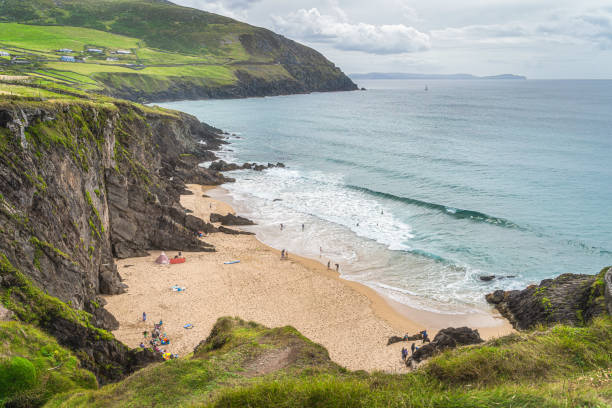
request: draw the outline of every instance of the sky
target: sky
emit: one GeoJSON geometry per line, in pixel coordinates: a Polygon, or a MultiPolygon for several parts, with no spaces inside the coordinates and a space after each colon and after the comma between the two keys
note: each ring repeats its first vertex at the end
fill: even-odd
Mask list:
{"type": "Polygon", "coordinates": [[[535,78],[612,78],[612,0],[290,0],[171,0],[175,3],[224,15],[258,26],[264,27],[318,50],[347,73],[388,72],[402,72],[435,74],[468,73],[476,75],[517,74],[535,78]]]}

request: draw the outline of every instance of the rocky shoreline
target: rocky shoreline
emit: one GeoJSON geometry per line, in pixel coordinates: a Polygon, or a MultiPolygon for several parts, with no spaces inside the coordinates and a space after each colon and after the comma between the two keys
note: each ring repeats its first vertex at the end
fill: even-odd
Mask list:
{"type": "Polygon", "coordinates": [[[606,267],[597,275],[564,274],[552,279],[542,280],[539,285],[532,285],[523,290],[504,291],[499,290],[487,295],[486,300],[496,308],[502,315],[508,319],[517,330],[526,330],[540,324],[548,325],[554,323],[563,323],[578,326],[585,325],[595,317],[608,313],[612,314],[612,267],[606,267]]]}

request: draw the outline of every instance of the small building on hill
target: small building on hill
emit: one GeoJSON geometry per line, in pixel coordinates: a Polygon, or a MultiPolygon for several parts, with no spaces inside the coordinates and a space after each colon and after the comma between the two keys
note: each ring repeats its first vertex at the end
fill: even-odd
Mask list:
{"type": "Polygon", "coordinates": [[[129,50],[118,50],[117,49],[116,54],[124,55],[128,55],[133,53],[129,50]]]}
{"type": "Polygon", "coordinates": [[[0,51],[0,57],[10,57],[10,54],[9,53],[4,51],[0,51]]]}
{"type": "Polygon", "coordinates": [[[89,48],[85,51],[92,53],[103,53],[103,50],[95,48],[89,48]]]}
{"type": "Polygon", "coordinates": [[[71,56],[61,56],[60,59],[60,61],[65,62],[76,62],[76,61],[75,57],[71,56]]]}
{"type": "Polygon", "coordinates": [[[58,50],[58,52],[67,53],[71,53],[75,52],[71,49],[66,48],[62,48],[58,50]]]}

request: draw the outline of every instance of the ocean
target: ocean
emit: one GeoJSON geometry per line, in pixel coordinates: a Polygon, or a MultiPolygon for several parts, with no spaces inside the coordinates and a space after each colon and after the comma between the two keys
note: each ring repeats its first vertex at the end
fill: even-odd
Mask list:
{"type": "Polygon", "coordinates": [[[484,295],[496,289],[517,289],[563,273],[593,274],[612,263],[612,81],[562,80],[433,80],[377,80],[358,83],[369,91],[363,92],[328,93],[233,100],[186,101],[160,104],[195,115],[201,120],[233,134],[220,156],[230,162],[283,162],[287,167],[258,172],[240,171],[229,174],[237,181],[223,186],[236,210],[259,224],[252,229],[265,244],[338,265],[343,278],[364,283],[395,301],[424,310],[455,314],[488,310],[484,295]],[[479,277],[492,274],[498,278],[486,283],[479,277]]]}

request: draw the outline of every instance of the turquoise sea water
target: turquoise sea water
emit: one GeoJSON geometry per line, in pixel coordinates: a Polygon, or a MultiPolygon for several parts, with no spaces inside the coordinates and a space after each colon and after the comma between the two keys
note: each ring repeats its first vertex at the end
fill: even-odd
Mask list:
{"type": "Polygon", "coordinates": [[[223,155],[232,161],[284,162],[288,167],[259,173],[245,171],[233,173],[238,182],[226,185],[236,209],[259,222],[255,230],[264,243],[339,264],[345,278],[360,281],[398,301],[425,309],[457,313],[486,307],[482,295],[498,288],[518,288],[565,272],[594,274],[612,262],[612,81],[475,81],[372,81],[359,84],[368,88],[367,92],[332,93],[236,100],[195,101],[168,103],[163,106],[192,113],[201,120],[236,134],[223,155]],[[485,284],[479,278],[482,274],[505,277],[485,284]]]}

